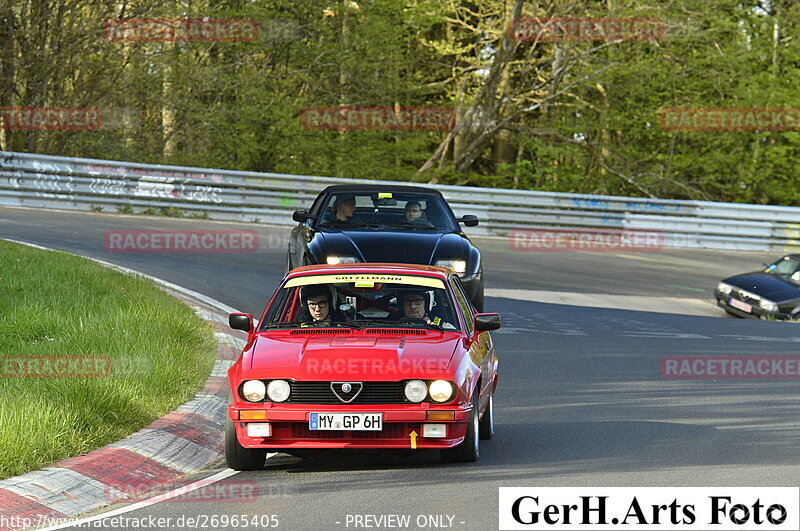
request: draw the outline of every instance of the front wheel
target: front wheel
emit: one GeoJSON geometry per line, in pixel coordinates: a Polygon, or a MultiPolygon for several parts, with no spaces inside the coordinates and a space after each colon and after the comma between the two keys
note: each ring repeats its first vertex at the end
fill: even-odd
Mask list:
{"type": "Polygon", "coordinates": [[[447,449],[441,451],[442,461],[455,463],[476,462],[479,458],[479,415],[477,395],[473,393],[472,402],[472,412],[464,440],[461,444],[453,448],[447,449]]]}
{"type": "Polygon", "coordinates": [[[226,421],[225,444],[225,451],[226,463],[228,467],[234,470],[254,470],[263,468],[266,459],[267,449],[252,449],[244,448],[238,441],[236,434],[235,425],[231,419],[227,417],[226,421]]]}

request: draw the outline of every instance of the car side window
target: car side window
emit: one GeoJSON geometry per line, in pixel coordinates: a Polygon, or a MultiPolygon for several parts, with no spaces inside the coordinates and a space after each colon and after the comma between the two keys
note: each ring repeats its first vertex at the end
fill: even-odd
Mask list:
{"type": "Polygon", "coordinates": [[[320,210],[321,205],[323,201],[324,197],[322,194],[321,194],[316,197],[309,210],[310,214],[318,215],[320,210]]]}
{"type": "Polygon", "coordinates": [[[452,275],[449,280],[450,284],[462,313],[466,322],[466,332],[471,336],[473,332],[473,315],[471,306],[463,292],[458,276],[452,275]]]}

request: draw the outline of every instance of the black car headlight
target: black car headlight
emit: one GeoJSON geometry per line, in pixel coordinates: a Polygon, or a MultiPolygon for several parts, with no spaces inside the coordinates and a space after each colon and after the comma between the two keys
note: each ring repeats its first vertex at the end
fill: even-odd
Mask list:
{"type": "Polygon", "coordinates": [[[719,282],[717,288],[717,290],[726,295],[731,294],[733,287],[723,282],[719,282]]]}
{"type": "Polygon", "coordinates": [[[466,261],[461,259],[443,259],[435,261],[434,265],[436,266],[450,269],[456,273],[462,276],[466,271],[466,261]]]}
{"type": "Polygon", "coordinates": [[[764,299],[759,300],[759,306],[763,309],[768,312],[777,312],[779,308],[777,303],[764,299]]]}
{"type": "Polygon", "coordinates": [[[359,263],[360,261],[357,257],[353,256],[335,255],[328,255],[326,258],[326,263],[330,265],[346,264],[353,263],[359,263]]]}

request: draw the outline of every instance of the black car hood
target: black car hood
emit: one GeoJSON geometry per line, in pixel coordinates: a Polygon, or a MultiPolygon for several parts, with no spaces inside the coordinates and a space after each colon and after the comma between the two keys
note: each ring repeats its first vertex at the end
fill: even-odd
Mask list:
{"type": "Polygon", "coordinates": [[[355,255],[365,262],[382,262],[432,264],[434,260],[444,258],[467,258],[467,241],[458,233],[402,232],[355,231],[327,232],[318,233],[324,241],[325,254],[355,255]]]}
{"type": "Polygon", "coordinates": [[[742,289],[770,300],[776,302],[786,301],[800,298],[800,286],[792,283],[786,279],[786,277],[760,272],[756,272],[747,274],[734,276],[723,280],[723,282],[742,289]]]}

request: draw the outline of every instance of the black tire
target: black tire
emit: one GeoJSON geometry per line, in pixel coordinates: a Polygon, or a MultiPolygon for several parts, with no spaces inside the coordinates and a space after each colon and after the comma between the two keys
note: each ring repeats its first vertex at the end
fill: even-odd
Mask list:
{"type": "Polygon", "coordinates": [[[479,438],[482,440],[487,440],[492,439],[494,432],[494,399],[493,401],[494,392],[492,391],[489,396],[489,400],[486,406],[483,416],[480,420],[479,425],[479,438]]]}
{"type": "Polygon", "coordinates": [[[479,459],[479,413],[478,409],[477,396],[473,394],[472,403],[472,412],[464,441],[459,445],[453,448],[442,450],[441,453],[442,461],[450,463],[459,463],[474,462],[479,459]]]}
{"type": "Polygon", "coordinates": [[[235,427],[233,422],[229,417],[226,420],[225,445],[225,451],[226,463],[228,467],[234,470],[256,470],[264,467],[267,451],[266,449],[248,449],[240,445],[236,436],[235,427]]]}

